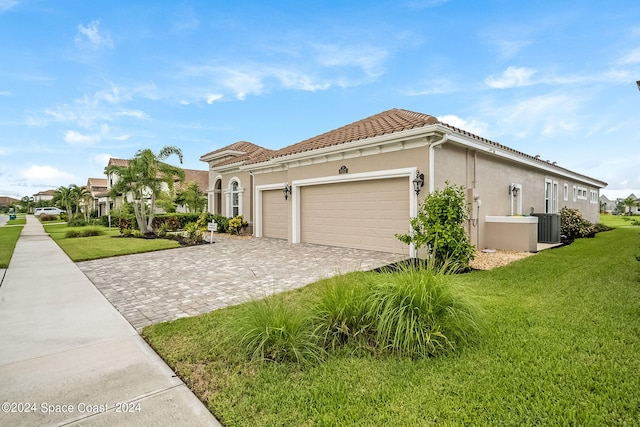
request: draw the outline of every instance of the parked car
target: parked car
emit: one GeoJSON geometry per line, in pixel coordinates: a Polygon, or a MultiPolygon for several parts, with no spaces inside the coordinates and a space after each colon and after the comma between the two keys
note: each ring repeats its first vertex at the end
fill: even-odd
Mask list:
{"type": "Polygon", "coordinates": [[[34,214],[36,216],[40,216],[41,214],[54,215],[59,215],[67,212],[64,210],[62,210],[56,207],[39,207],[41,208],[36,208],[34,214]]]}

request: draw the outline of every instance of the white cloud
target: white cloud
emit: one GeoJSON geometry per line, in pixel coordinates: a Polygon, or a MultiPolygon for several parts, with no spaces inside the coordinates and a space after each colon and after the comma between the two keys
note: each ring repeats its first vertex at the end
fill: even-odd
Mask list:
{"type": "Polygon", "coordinates": [[[223,95],[219,94],[211,94],[207,96],[206,100],[207,104],[211,105],[212,104],[216,101],[217,101],[223,98],[223,95]]]}
{"type": "Polygon", "coordinates": [[[70,144],[75,145],[91,145],[96,143],[101,140],[101,136],[97,134],[84,135],[78,132],[69,130],[65,134],[65,141],[70,144]]]}
{"type": "Polygon", "coordinates": [[[271,72],[280,82],[284,88],[314,92],[328,89],[331,85],[329,82],[316,82],[312,76],[307,75],[286,69],[276,69],[271,72]]]}
{"type": "Polygon", "coordinates": [[[635,64],[640,63],[640,48],[636,48],[628,52],[620,58],[619,57],[618,63],[624,65],[635,64]]]}
{"type": "Polygon", "coordinates": [[[117,111],[116,116],[123,117],[130,117],[142,120],[146,120],[149,119],[149,115],[146,113],[142,111],[138,110],[123,110],[118,112],[117,111]]]}
{"type": "Polygon", "coordinates": [[[536,73],[536,70],[524,67],[518,68],[509,66],[500,77],[490,76],[485,79],[486,84],[491,87],[501,89],[514,87],[527,86],[533,84],[530,79],[532,75],[536,73]]]}
{"type": "Polygon", "coordinates": [[[31,165],[20,173],[26,179],[32,182],[41,182],[49,184],[54,184],[61,185],[65,183],[73,182],[75,179],[74,175],[64,171],[62,171],[52,166],[44,165],[31,165]]]}
{"type": "Polygon", "coordinates": [[[472,118],[470,120],[466,120],[456,115],[444,115],[442,116],[438,116],[437,119],[442,122],[466,131],[480,136],[485,134],[488,127],[487,123],[484,122],[478,119],[472,118]]]}
{"type": "Polygon", "coordinates": [[[2,13],[12,9],[19,4],[19,1],[15,0],[0,0],[0,13],[2,13]]]}
{"type": "Polygon", "coordinates": [[[87,26],[81,25],[83,24],[78,25],[78,32],[75,39],[77,45],[82,46],[87,46],[96,49],[104,46],[106,47],[113,48],[114,46],[109,34],[102,34],[99,28],[100,24],[100,20],[93,20],[87,26]]]}
{"type": "Polygon", "coordinates": [[[373,46],[354,46],[332,45],[316,45],[316,59],[319,64],[325,67],[357,67],[361,69],[370,77],[375,77],[382,74],[382,65],[388,56],[388,52],[384,49],[373,46]]]}
{"type": "Polygon", "coordinates": [[[417,96],[432,95],[452,93],[457,91],[458,89],[453,83],[446,79],[438,79],[421,88],[412,89],[403,92],[404,95],[411,96],[417,96]]]}
{"type": "Polygon", "coordinates": [[[0,91],[0,96],[11,96],[11,92],[7,91],[0,91]]]}

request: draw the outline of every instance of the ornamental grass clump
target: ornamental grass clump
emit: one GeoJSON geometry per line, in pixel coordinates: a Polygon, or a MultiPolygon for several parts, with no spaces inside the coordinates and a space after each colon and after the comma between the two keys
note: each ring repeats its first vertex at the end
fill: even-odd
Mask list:
{"type": "Polygon", "coordinates": [[[375,319],[376,342],[380,349],[395,355],[416,358],[434,356],[454,350],[471,340],[474,335],[479,332],[479,310],[474,303],[460,292],[453,281],[455,276],[445,273],[446,268],[427,268],[421,269],[408,267],[398,272],[381,274],[379,282],[373,288],[369,298],[369,318],[375,319]]]}
{"type": "Polygon", "coordinates": [[[305,365],[317,363],[323,360],[325,353],[318,343],[318,339],[314,333],[311,321],[311,315],[300,309],[296,309],[288,305],[281,299],[277,297],[272,297],[261,300],[250,302],[246,307],[246,312],[237,318],[232,328],[236,332],[238,341],[247,357],[257,361],[293,362],[305,365]]]}
{"type": "Polygon", "coordinates": [[[69,229],[65,234],[65,238],[75,238],[86,237],[99,236],[103,234],[99,228],[91,227],[85,227],[77,229],[69,229]]]}
{"type": "Polygon", "coordinates": [[[319,300],[314,310],[315,314],[316,333],[325,348],[331,350],[335,350],[350,341],[361,339],[367,341],[371,332],[372,322],[368,317],[368,297],[370,290],[369,281],[365,280],[368,276],[364,273],[353,275],[338,276],[328,280],[320,295],[319,300]]]}

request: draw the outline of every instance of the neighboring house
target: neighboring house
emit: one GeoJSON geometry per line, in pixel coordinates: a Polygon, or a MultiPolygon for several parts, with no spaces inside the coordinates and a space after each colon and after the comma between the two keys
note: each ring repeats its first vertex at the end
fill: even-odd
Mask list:
{"type": "Polygon", "coordinates": [[[88,178],[86,186],[87,189],[91,194],[93,202],[90,208],[93,212],[97,214],[97,218],[107,213],[105,208],[103,213],[100,208],[100,199],[104,197],[106,198],[107,188],[107,178],[88,178]]]}
{"type": "MultiPolygon", "coordinates": [[[[480,248],[509,249],[497,247],[495,236],[511,234],[510,224],[538,222],[536,217],[519,217],[531,213],[556,213],[564,206],[579,209],[588,221],[597,222],[599,217],[599,190],[606,186],[605,182],[571,171],[549,161],[542,160],[446,124],[429,115],[400,109],[392,109],[275,151],[242,141],[203,155],[199,159],[209,164],[209,211],[229,216],[242,215],[251,223],[255,236],[285,239],[293,243],[304,242],[385,251],[415,255],[415,251],[400,242],[394,235],[409,231],[409,219],[416,215],[419,203],[435,188],[444,188],[446,182],[465,186],[472,217],[466,225],[472,243],[480,248]]],[[[526,238],[531,239],[531,227],[527,226],[526,238]]]]}
{"type": "MultiPolygon", "coordinates": [[[[178,192],[186,188],[191,183],[196,183],[196,184],[201,192],[206,195],[208,189],[209,177],[209,172],[205,170],[184,169],[185,177],[183,182],[177,181],[175,183],[175,191],[178,192]]],[[[187,206],[183,205],[179,205],[175,208],[177,212],[188,212],[187,206]]],[[[207,206],[205,206],[205,211],[207,211],[207,206]]]]}
{"type": "Polygon", "coordinates": [[[54,197],[55,190],[45,190],[47,191],[42,191],[33,195],[33,200],[34,202],[47,201],[52,200],[54,197]]]}
{"type": "Polygon", "coordinates": [[[625,215],[626,214],[635,215],[640,215],[640,198],[638,198],[635,194],[631,193],[630,195],[626,197],[621,199],[617,199],[617,204],[619,204],[623,206],[625,215]],[[628,206],[623,205],[623,202],[627,200],[627,199],[631,199],[635,202],[635,206],[630,207],[628,206]]]}
{"type": "MultiPolygon", "coordinates": [[[[110,173],[105,180],[106,189],[98,194],[98,208],[100,215],[107,215],[112,209],[121,207],[125,201],[125,196],[127,201],[132,202],[131,195],[127,194],[126,196],[121,194],[115,197],[110,197],[109,193],[113,185],[117,183],[119,176],[110,173]]],[[[176,180],[174,184],[174,191],[178,191],[183,188],[191,182],[197,183],[202,192],[205,194],[208,188],[209,173],[203,170],[183,169],[186,178],[181,182],[176,180]]],[[[124,159],[110,158],[107,166],[128,166],[129,161],[124,159]]],[[[182,212],[187,212],[186,206],[178,206],[175,211],[182,212]]],[[[163,182],[163,191],[168,191],[169,187],[163,182]]],[[[156,211],[159,213],[165,212],[157,206],[156,211]]]]}
{"type": "Polygon", "coordinates": [[[611,213],[613,213],[616,209],[617,204],[617,200],[612,200],[608,199],[608,197],[604,195],[600,195],[599,201],[601,209],[602,212],[611,213]]]}
{"type": "Polygon", "coordinates": [[[6,207],[9,206],[16,204],[20,202],[20,200],[7,196],[0,196],[0,208],[6,207]]]}

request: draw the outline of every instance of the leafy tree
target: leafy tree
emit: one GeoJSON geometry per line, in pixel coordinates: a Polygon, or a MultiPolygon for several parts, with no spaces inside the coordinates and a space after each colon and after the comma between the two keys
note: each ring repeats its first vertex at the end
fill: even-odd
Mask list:
{"type": "Polygon", "coordinates": [[[447,182],[444,189],[435,191],[427,196],[419,206],[418,215],[411,219],[410,225],[411,229],[410,233],[396,236],[399,240],[407,244],[413,243],[416,249],[426,247],[437,266],[447,267],[455,271],[467,268],[470,261],[475,257],[475,248],[471,245],[463,224],[468,219],[469,213],[463,186],[452,185],[447,182]]]}
{"type": "Polygon", "coordinates": [[[632,197],[628,197],[622,201],[622,204],[626,207],[625,211],[628,215],[632,215],[633,214],[632,210],[634,206],[635,207],[639,205],[638,204],[632,197]]]}
{"type": "Polygon", "coordinates": [[[180,205],[185,205],[188,211],[195,213],[202,212],[206,206],[206,197],[202,191],[201,191],[196,182],[190,182],[184,190],[178,192],[176,198],[176,203],[180,205]]]}
{"type": "Polygon", "coordinates": [[[53,202],[66,210],[68,219],[72,218],[71,211],[72,213],[72,205],[74,201],[74,195],[73,191],[72,186],[68,187],[60,186],[54,191],[53,202]]]}
{"type": "Polygon", "coordinates": [[[184,179],[184,172],[181,168],[164,163],[163,160],[175,154],[181,163],[183,158],[182,151],[174,146],[164,146],[156,156],[150,149],[138,150],[133,158],[129,160],[128,166],[109,165],[105,170],[106,175],[115,175],[119,177],[116,183],[112,186],[111,195],[126,194],[130,195],[132,199],[131,203],[133,207],[139,229],[142,234],[153,233],[151,225],[155,214],[156,200],[161,193],[164,182],[172,192],[174,182],[176,178],[180,180],[184,179]]]}

